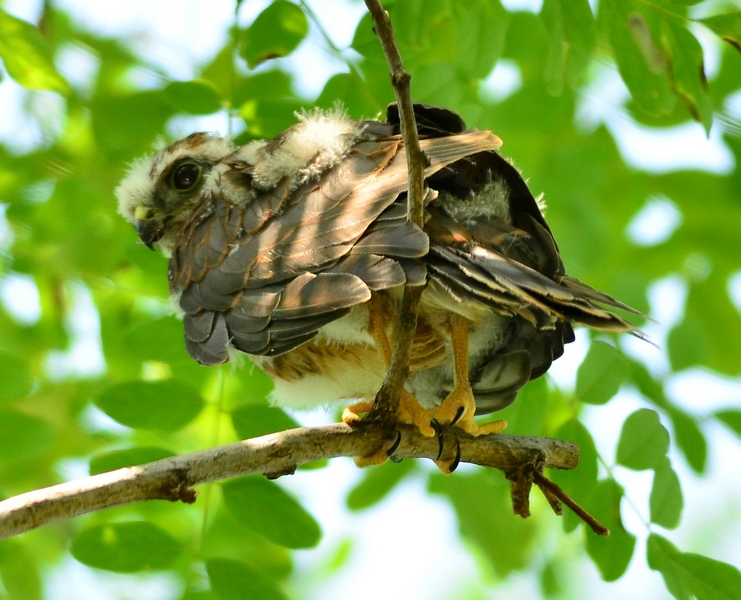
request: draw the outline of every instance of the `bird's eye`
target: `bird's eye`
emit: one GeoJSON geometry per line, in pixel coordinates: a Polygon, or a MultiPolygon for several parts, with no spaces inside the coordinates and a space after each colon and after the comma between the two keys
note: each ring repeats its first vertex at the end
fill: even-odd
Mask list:
{"type": "Polygon", "coordinates": [[[172,183],[176,190],[181,191],[187,191],[193,188],[198,183],[201,173],[201,167],[193,163],[186,163],[177,167],[174,171],[172,177],[172,183]]]}

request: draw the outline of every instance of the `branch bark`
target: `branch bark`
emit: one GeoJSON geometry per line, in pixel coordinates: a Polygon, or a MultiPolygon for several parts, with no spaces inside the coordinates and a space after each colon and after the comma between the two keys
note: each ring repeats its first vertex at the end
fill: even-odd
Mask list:
{"type": "MultiPolygon", "coordinates": [[[[228,445],[101,474],[15,496],[0,502],[0,539],[20,534],[45,525],[104,509],[154,499],[191,503],[195,501],[197,493],[191,486],[259,472],[271,478],[293,473],[297,467],[309,462],[343,456],[366,456],[388,441],[388,433],[379,424],[353,428],[341,423],[323,427],[299,428],[251,439],[228,445]]],[[[495,434],[475,438],[459,434],[461,461],[511,472],[526,469],[533,465],[558,469],[574,469],[578,462],[578,447],[572,443],[553,439],[495,434]]],[[[401,439],[394,455],[399,458],[436,458],[439,450],[437,439],[421,435],[415,428],[400,427],[401,439]]],[[[442,458],[452,458],[454,447],[450,443],[442,458]]]]}

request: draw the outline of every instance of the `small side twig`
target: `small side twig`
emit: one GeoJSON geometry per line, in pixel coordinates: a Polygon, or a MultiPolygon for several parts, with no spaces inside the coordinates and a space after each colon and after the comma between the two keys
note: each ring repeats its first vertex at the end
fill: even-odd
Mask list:
{"type": "Polygon", "coordinates": [[[549,502],[556,513],[560,515],[560,502],[566,505],[597,534],[606,537],[610,535],[610,530],[600,522],[563,491],[560,487],[537,470],[533,470],[533,476],[534,482],[539,488],[549,502]]]}
{"type": "MultiPolygon", "coordinates": [[[[423,227],[424,172],[428,160],[420,146],[410,89],[411,76],[404,68],[403,62],[393,34],[393,28],[390,18],[378,0],[366,0],[366,5],[372,17],[376,32],[387,60],[400,115],[401,134],[405,146],[409,176],[408,193],[408,208],[409,220],[421,228],[423,227]]],[[[423,290],[423,286],[406,286],[403,295],[399,326],[389,368],[384,381],[376,397],[376,401],[368,419],[380,421],[390,427],[395,427],[397,410],[401,393],[409,372],[409,362],[417,324],[419,304],[423,290]]]]}

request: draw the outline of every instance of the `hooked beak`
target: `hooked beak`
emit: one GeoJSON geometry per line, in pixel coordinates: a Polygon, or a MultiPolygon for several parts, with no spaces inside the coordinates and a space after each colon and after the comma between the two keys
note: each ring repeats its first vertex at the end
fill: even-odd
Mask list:
{"type": "Polygon", "coordinates": [[[150,249],[154,250],[154,244],[161,239],[164,233],[164,219],[157,214],[153,209],[142,206],[138,206],[135,211],[135,226],[140,240],[150,249]]]}

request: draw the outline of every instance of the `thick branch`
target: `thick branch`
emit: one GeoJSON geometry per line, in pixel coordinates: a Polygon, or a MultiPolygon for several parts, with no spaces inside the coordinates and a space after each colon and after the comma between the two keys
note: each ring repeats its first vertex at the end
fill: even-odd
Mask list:
{"type": "MultiPolygon", "coordinates": [[[[375,451],[383,444],[388,442],[387,434],[379,425],[353,428],[343,423],[322,427],[293,429],[207,450],[101,474],[12,497],[0,502],[0,539],[16,535],[39,527],[103,509],[153,499],[193,503],[197,494],[190,486],[249,474],[260,473],[272,478],[291,473],[299,466],[309,462],[343,456],[365,456],[375,451]]],[[[573,443],[552,439],[494,434],[475,438],[459,435],[461,461],[510,471],[532,465],[560,469],[574,469],[578,462],[578,447],[573,443]]],[[[414,428],[405,428],[395,456],[401,458],[436,458],[439,450],[437,439],[423,436],[414,428]]],[[[453,444],[449,444],[442,458],[451,458],[455,452],[453,444]]]]}
{"type": "MultiPolygon", "coordinates": [[[[392,24],[388,15],[378,0],[366,0],[365,2],[374,22],[375,30],[385,54],[391,75],[391,79],[399,109],[401,132],[405,147],[408,167],[408,205],[409,219],[419,227],[423,227],[424,172],[428,159],[420,147],[410,90],[411,76],[405,71],[402,59],[393,34],[392,24]]],[[[370,418],[380,420],[392,428],[395,423],[398,404],[402,389],[408,376],[408,367],[418,316],[418,308],[423,289],[421,286],[406,286],[404,293],[397,336],[390,365],[382,386],[377,395],[375,404],[370,418]]]]}

